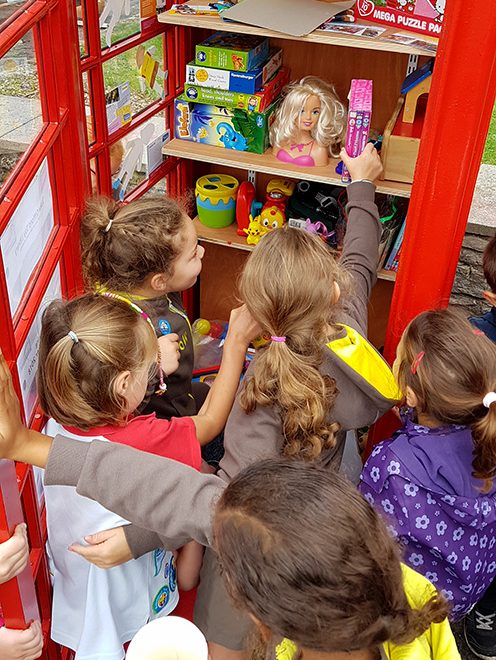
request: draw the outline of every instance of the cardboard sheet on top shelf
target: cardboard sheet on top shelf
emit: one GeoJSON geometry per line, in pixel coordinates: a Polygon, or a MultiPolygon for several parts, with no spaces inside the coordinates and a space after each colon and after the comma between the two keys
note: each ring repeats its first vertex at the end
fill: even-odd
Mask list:
{"type": "Polygon", "coordinates": [[[222,18],[272,30],[298,37],[309,34],[327,20],[340,12],[351,8],[354,4],[354,0],[347,0],[338,2],[323,0],[243,0],[236,5],[222,12],[222,18]]]}

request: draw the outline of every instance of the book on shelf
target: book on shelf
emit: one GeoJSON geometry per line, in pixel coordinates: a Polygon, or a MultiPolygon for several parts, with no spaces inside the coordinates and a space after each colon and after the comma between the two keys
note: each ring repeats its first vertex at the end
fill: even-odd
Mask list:
{"type": "Polygon", "coordinates": [[[398,267],[398,263],[399,257],[400,252],[403,241],[404,234],[406,221],[404,219],[402,224],[392,248],[385,262],[384,266],[384,270],[396,271],[398,267]]]}

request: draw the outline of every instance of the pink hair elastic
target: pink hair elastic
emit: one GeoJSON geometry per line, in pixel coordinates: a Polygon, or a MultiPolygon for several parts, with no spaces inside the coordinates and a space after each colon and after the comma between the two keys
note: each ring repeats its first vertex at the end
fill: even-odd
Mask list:
{"type": "Polygon", "coordinates": [[[411,372],[414,376],[417,372],[417,369],[425,354],[425,351],[420,351],[411,366],[411,372]]]}
{"type": "Polygon", "coordinates": [[[286,336],[271,336],[271,340],[274,342],[279,343],[285,343],[286,341],[286,336]]]}

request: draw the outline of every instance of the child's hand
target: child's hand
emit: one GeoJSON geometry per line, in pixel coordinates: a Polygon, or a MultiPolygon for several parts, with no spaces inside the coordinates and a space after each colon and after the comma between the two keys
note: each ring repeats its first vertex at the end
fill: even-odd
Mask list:
{"type": "Polygon", "coordinates": [[[12,537],[0,545],[0,584],[5,582],[11,579],[20,573],[26,566],[29,556],[29,549],[27,537],[26,524],[21,522],[16,528],[12,537]]]}
{"type": "Polygon", "coordinates": [[[350,175],[352,181],[365,179],[374,182],[379,176],[383,170],[382,162],[377,151],[372,143],[368,143],[362,153],[358,156],[354,158],[349,156],[344,148],[340,151],[340,156],[350,175]]]}
{"type": "Polygon", "coordinates": [[[226,342],[229,338],[247,347],[251,341],[262,334],[262,329],[258,322],[253,319],[245,304],[232,310],[230,316],[227,336],[226,337],[226,342]]]}
{"type": "Polygon", "coordinates": [[[43,637],[40,622],[35,621],[25,630],[21,630],[9,629],[4,627],[0,628],[0,658],[3,660],[34,660],[40,657],[43,646],[43,637]]]}
{"type": "Polygon", "coordinates": [[[98,567],[105,569],[115,567],[134,558],[127,542],[123,526],[89,535],[84,539],[88,545],[74,544],[69,547],[69,550],[77,554],[98,567]]]}
{"type": "Polygon", "coordinates": [[[18,460],[19,452],[24,444],[28,441],[28,434],[27,429],[21,424],[19,401],[13,387],[11,375],[4,357],[0,350],[0,457],[18,460]]]}
{"type": "Polygon", "coordinates": [[[158,341],[160,349],[161,359],[161,365],[165,375],[169,375],[173,373],[178,369],[180,357],[179,342],[179,336],[174,333],[173,333],[159,337],[158,341]]]}

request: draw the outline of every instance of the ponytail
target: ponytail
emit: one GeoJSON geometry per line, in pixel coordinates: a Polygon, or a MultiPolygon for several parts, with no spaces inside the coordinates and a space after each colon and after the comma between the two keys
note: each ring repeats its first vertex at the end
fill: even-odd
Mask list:
{"type": "Polygon", "coordinates": [[[473,475],[475,477],[484,480],[483,491],[486,494],[491,488],[492,482],[496,474],[496,394],[495,399],[483,408],[483,416],[472,424],[472,435],[474,442],[473,475]]]}
{"type": "Polygon", "coordinates": [[[257,405],[266,406],[273,405],[279,407],[284,440],[282,450],[283,455],[290,457],[299,457],[309,461],[319,456],[323,450],[334,447],[339,424],[327,422],[329,411],[334,404],[337,394],[337,388],[334,380],[320,373],[319,368],[322,361],[323,350],[321,345],[314,346],[314,350],[305,355],[291,348],[291,340],[288,336],[286,342],[273,342],[267,347],[262,349],[254,362],[252,376],[247,378],[240,397],[240,404],[247,414],[252,412],[257,405]]]}
{"type": "Polygon", "coordinates": [[[148,197],[130,203],[124,206],[107,197],[98,196],[88,199],[81,225],[81,252],[85,284],[92,290],[98,285],[117,291],[130,292],[142,285],[149,275],[158,274],[172,274],[173,263],[180,251],[181,245],[178,235],[183,229],[188,217],[177,202],[164,196],[148,197]]]}

